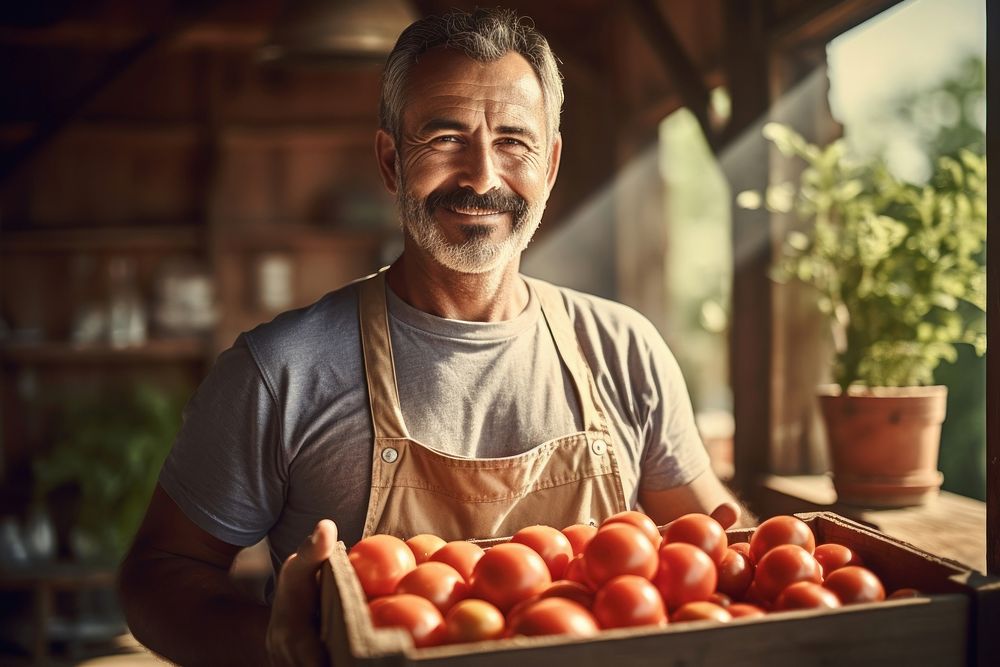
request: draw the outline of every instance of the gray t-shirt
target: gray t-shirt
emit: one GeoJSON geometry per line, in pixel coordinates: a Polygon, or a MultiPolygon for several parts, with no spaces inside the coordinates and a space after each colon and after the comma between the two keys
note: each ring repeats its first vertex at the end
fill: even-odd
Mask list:
{"type": "MultiPolygon", "coordinates": [[[[360,539],[369,497],[373,435],[358,322],[358,287],[356,283],[330,293],[311,306],[286,313],[241,335],[231,348],[222,353],[185,410],[183,425],[160,475],[160,484],[191,520],[218,539],[245,547],[268,535],[274,561],[279,564],[307,536],[320,518],[335,520],[342,540],[349,545],[360,539]]],[[[517,455],[555,437],[583,430],[572,383],[560,360],[533,289],[525,311],[508,321],[485,323],[441,319],[409,306],[387,289],[390,329],[402,413],[411,438],[452,455],[483,458],[517,455]]],[[[617,303],[565,289],[559,289],[610,420],[627,501],[635,507],[639,488],[659,490],[688,483],[708,468],[708,458],[695,427],[689,397],[675,359],[654,327],[636,311],[617,303]]]]}

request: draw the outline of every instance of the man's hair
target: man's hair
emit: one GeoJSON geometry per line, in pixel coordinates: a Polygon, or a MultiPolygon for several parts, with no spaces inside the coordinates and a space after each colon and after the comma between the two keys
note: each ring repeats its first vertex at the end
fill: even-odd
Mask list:
{"type": "Polygon", "coordinates": [[[535,28],[530,19],[520,17],[509,9],[477,9],[470,12],[455,10],[445,14],[425,17],[415,22],[403,31],[387,60],[382,79],[379,116],[381,128],[387,132],[398,142],[400,138],[406,80],[410,69],[422,54],[437,47],[450,48],[480,62],[491,62],[501,58],[510,52],[517,52],[529,62],[539,80],[543,94],[547,124],[547,134],[550,141],[558,133],[561,107],[564,99],[562,83],[556,60],[547,41],[535,28]]]}

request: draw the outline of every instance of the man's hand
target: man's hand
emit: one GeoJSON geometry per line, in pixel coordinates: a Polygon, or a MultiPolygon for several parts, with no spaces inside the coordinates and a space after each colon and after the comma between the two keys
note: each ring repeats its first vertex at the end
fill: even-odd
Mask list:
{"type": "Polygon", "coordinates": [[[319,639],[316,619],[319,608],[319,585],[317,576],[321,566],[331,555],[338,538],[337,526],[331,520],[322,520],[316,526],[313,532],[284,563],[278,576],[266,637],[267,650],[271,663],[278,666],[293,665],[320,666],[328,664],[327,654],[319,639]]]}

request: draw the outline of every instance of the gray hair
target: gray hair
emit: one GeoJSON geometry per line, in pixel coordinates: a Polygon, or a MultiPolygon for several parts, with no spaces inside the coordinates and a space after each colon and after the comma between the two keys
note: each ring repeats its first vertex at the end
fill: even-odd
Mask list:
{"type": "Polygon", "coordinates": [[[480,62],[493,62],[513,51],[521,55],[530,63],[542,87],[549,142],[559,131],[560,113],[564,98],[562,82],[555,57],[547,41],[535,28],[531,20],[520,16],[508,9],[477,9],[470,12],[455,10],[445,14],[425,17],[415,22],[403,31],[387,60],[382,79],[379,118],[381,128],[399,142],[404,101],[404,88],[409,70],[423,53],[437,47],[451,48],[480,62]]]}

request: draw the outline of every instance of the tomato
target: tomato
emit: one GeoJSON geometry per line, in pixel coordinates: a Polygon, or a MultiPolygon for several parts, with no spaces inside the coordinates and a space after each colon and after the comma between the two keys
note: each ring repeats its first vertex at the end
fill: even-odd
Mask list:
{"type": "Polygon", "coordinates": [[[594,592],[589,588],[583,584],[566,579],[555,581],[546,589],[540,595],[541,598],[553,597],[560,597],[572,600],[589,609],[592,607],[594,599],[594,592]]]}
{"type": "Polygon", "coordinates": [[[503,614],[493,605],[485,601],[477,599],[466,599],[458,602],[448,611],[445,617],[446,634],[450,643],[461,643],[501,638],[503,636],[506,625],[503,614]]]}
{"type": "Polygon", "coordinates": [[[504,543],[489,548],[476,565],[469,580],[471,595],[485,600],[497,606],[501,611],[506,612],[518,602],[544,591],[552,582],[548,569],[542,557],[524,544],[504,543]]]}
{"type": "Polygon", "coordinates": [[[773,607],[772,602],[764,598],[758,589],[756,582],[753,582],[744,594],[743,601],[744,602],[762,609],[768,611],[773,607]]]}
{"type": "Polygon", "coordinates": [[[734,549],[727,549],[721,562],[717,564],[718,579],[717,584],[717,591],[738,600],[744,596],[754,577],[754,566],[749,557],[734,549]]]}
{"type": "Polygon", "coordinates": [[[595,535],[587,546],[583,556],[587,576],[593,584],[599,587],[614,577],[625,574],[633,574],[651,580],[656,573],[657,567],[657,552],[648,537],[638,528],[627,523],[618,522],[602,527],[595,535]]]}
{"type": "Polygon", "coordinates": [[[773,601],[785,587],[800,581],[809,581],[817,584],[822,582],[821,568],[813,556],[800,546],[792,544],[779,545],[768,551],[756,565],[754,583],[760,595],[766,600],[773,601]]]}
{"type": "Polygon", "coordinates": [[[446,541],[438,536],[430,534],[418,534],[406,540],[406,543],[413,553],[415,560],[418,565],[430,559],[431,555],[446,544],[446,541]]]}
{"type": "Polygon", "coordinates": [[[593,614],[601,628],[611,628],[653,625],[659,627],[667,624],[666,610],[659,591],[648,579],[634,575],[621,575],[610,580],[602,586],[595,596],[593,606],[593,614]]]}
{"type": "Polygon", "coordinates": [[[593,591],[597,588],[590,579],[588,575],[584,558],[582,554],[570,561],[564,576],[568,580],[581,584],[589,590],[593,591]]]}
{"type": "Polygon", "coordinates": [[[685,543],[665,543],[659,551],[659,566],[654,582],[661,594],[669,610],[673,611],[689,602],[707,600],[716,589],[717,575],[715,564],[705,552],[692,545],[685,543]]]}
{"type": "Polygon", "coordinates": [[[847,547],[843,545],[835,543],[825,543],[816,546],[815,550],[813,555],[820,564],[823,569],[823,573],[824,577],[836,570],[847,565],[855,565],[859,566],[863,565],[862,559],[857,554],[847,547]]]}
{"type": "Polygon", "coordinates": [[[582,554],[584,549],[597,531],[597,527],[589,524],[574,524],[562,529],[563,534],[567,537],[573,549],[574,556],[578,556],[582,554]]]}
{"type": "Polygon", "coordinates": [[[457,602],[467,597],[469,587],[462,575],[452,567],[444,563],[430,561],[418,565],[400,580],[395,590],[396,594],[414,594],[429,600],[444,614],[457,602]]]}
{"type": "Polygon", "coordinates": [[[372,621],[375,628],[400,627],[408,631],[416,647],[434,646],[446,641],[447,633],[443,617],[436,607],[430,601],[415,595],[405,594],[388,596],[375,605],[370,606],[372,621]]]}
{"type": "Polygon", "coordinates": [[[433,553],[429,560],[435,562],[441,562],[449,565],[456,569],[468,583],[476,563],[483,557],[484,550],[474,543],[460,540],[447,543],[433,553]]]}
{"type": "Polygon", "coordinates": [[[751,618],[764,616],[766,613],[762,608],[752,604],[746,603],[734,603],[725,609],[731,614],[733,619],[740,618],[751,618]]]}
{"type": "Polygon", "coordinates": [[[518,620],[523,612],[536,602],[541,599],[541,594],[532,596],[521,601],[514,605],[506,614],[506,628],[505,636],[510,637],[513,633],[513,629],[516,625],[518,620]]]}
{"type": "Polygon", "coordinates": [[[895,599],[905,599],[918,597],[922,595],[920,591],[914,588],[910,588],[901,588],[888,595],[886,599],[894,600],[895,599]]]}
{"type": "Polygon", "coordinates": [[[738,552],[745,556],[750,557],[750,546],[749,542],[739,542],[730,544],[728,548],[738,552]]]}
{"type": "Polygon", "coordinates": [[[724,529],[716,520],[705,514],[692,513],[681,516],[666,526],[663,536],[665,543],[687,543],[697,547],[709,555],[717,565],[721,562],[727,551],[727,537],[724,529]]]}
{"type": "Polygon", "coordinates": [[[511,537],[510,542],[524,544],[538,553],[545,562],[550,572],[552,580],[562,579],[570,560],[574,557],[572,544],[562,532],[552,527],[543,525],[533,525],[521,529],[511,537]]]}
{"type": "Polygon", "coordinates": [[[693,601],[685,604],[675,611],[670,618],[670,622],[678,622],[702,620],[707,620],[721,622],[728,622],[732,620],[732,616],[730,612],[719,606],[706,601],[693,601]]]}
{"type": "Polygon", "coordinates": [[[791,544],[800,546],[810,554],[814,553],[815,545],[815,537],[807,524],[795,517],[786,515],[779,515],[766,520],[755,529],[750,539],[750,558],[755,563],[759,563],[761,559],[768,551],[777,546],[791,544]]]}
{"type": "Polygon", "coordinates": [[[885,599],[885,590],[879,578],[872,572],[865,568],[857,566],[845,566],[831,573],[824,582],[824,586],[837,595],[843,605],[847,605],[859,603],[881,601],[885,599]]]}
{"type": "Polygon", "coordinates": [[[774,611],[823,608],[829,609],[841,606],[840,600],[829,590],[819,584],[807,581],[800,581],[786,587],[778,596],[774,605],[774,611]]]}
{"type": "Polygon", "coordinates": [[[709,596],[706,601],[716,604],[724,608],[728,608],[732,603],[732,599],[726,594],[716,591],[709,596]]]}
{"type": "Polygon", "coordinates": [[[389,535],[380,534],[370,536],[359,541],[350,550],[349,557],[366,595],[369,599],[393,593],[400,579],[417,565],[411,549],[401,540],[389,535]]]}
{"type": "Polygon", "coordinates": [[[511,635],[537,636],[542,635],[558,635],[562,634],[580,637],[591,636],[600,631],[592,614],[578,604],[568,599],[553,597],[538,600],[532,603],[519,614],[511,628],[511,635]]]}
{"type": "Polygon", "coordinates": [[[661,544],[662,538],[658,528],[653,520],[646,515],[640,512],[632,510],[627,510],[616,514],[609,517],[601,524],[600,529],[619,523],[625,523],[630,524],[640,529],[657,550],[661,544]]]}

